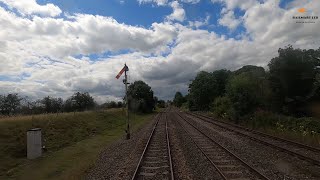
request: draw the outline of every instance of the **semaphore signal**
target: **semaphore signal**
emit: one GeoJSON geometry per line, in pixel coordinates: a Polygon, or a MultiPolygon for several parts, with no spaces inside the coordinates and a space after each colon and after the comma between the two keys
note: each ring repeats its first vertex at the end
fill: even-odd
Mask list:
{"type": "Polygon", "coordinates": [[[116,77],[116,79],[119,79],[120,77],[123,73],[124,71],[125,75],[125,79],[124,77],[123,82],[125,85],[125,90],[126,94],[125,97],[126,101],[126,105],[127,113],[126,112],[127,118],[127,124],[126,135],[126,139],[130,139],[130,126],[129,113],[128,96],[128,89],[127,85],[129,84],[127,81],[127,71],[129,71],[129,69],[127,65],[125,64],[123,68],[121,70],[116,77]]]}

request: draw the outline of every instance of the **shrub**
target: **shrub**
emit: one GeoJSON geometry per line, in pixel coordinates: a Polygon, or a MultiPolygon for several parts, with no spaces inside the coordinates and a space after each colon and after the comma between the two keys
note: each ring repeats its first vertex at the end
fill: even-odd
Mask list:
{"type": "Polygon", "coordinates": [[[265,128],[269,127],[273,127],[280,131],[291,131],[300,134],[304,136],[308,134],[311,135],[319,134],[320,132],[320,121],[317,119],[310,117],[295,118],[295,117],[288,116],[277,114],[271,112],[265,111],[257,111],[249,117],[246,117],[247,120],[249,125],[253,127],[261,127],[265,128]]]}
{"type": "Polygon", "coordinates": [[[213,103],[211,104],[210,108],[213,113],[218,116],[224,118],[230,119],[234,119],[235,115],[234,110],[232,107],[232,103],[230,99],[228,97],[224,96],[223,97],[219,97],[215,99],[213,103]]]}

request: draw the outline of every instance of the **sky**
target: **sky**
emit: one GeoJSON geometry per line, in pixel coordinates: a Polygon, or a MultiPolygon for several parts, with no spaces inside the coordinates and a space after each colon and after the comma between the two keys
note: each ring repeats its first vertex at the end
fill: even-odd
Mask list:
{"type": "Polygon", "coordinates": [[[295,48],[310,49],[318,49],[320,45],[320,20],[301,20],[309,23],[298,23],[292,16],[320,16],[320,0],[314,0],[136,0],[0,0],[0,94],[17,93],[32,99],[36,99],[48,96],[67,98],[77,91],[88,92],[93,96],[98,103],[114,100],[121,100],[125,92],[122,80],[114,78],[126,63],[129,68],[129,82],[143,80],[152,87],[155,96],[164,100],[172,99],[176,91],[186,94],[188,90],[188,85],[198,72],[222,69],[234,70],[248,64],[261,66],[266,68],[269,61],[276,56],[279,48],[283,48],[290,44],[295,48]],[[306,12],[302,13],[297,10],[304,7],[306,12]]]}

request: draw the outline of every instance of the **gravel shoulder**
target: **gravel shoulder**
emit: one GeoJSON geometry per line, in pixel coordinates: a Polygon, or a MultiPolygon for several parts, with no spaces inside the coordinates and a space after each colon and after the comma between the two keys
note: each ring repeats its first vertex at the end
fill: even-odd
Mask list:
{"type": "Polygon", "coordinates": [[[154,118],[131,134],[131,140],[125,140],[124,137],[117,141],[116,141],[105,148],[100,154],[98,158],[94,167],[89,170],[85,179],[130,179],[134,172],[138,161],[143,151],[144,145],[147,141],[151,132],[152,128],[156,122],[154,118]]]}

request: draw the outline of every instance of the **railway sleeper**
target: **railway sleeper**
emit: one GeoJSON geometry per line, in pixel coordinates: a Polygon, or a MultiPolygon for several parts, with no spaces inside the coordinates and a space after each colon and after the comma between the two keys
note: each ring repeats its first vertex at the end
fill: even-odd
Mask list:
{"type": "Polygon", "coordinates": [[[168,174],[169,176],[169,171],[164,171],[166,172],[156,173],[152,173],[140,172],[139,175],[138,179],[169,179],[168,174]]]}

